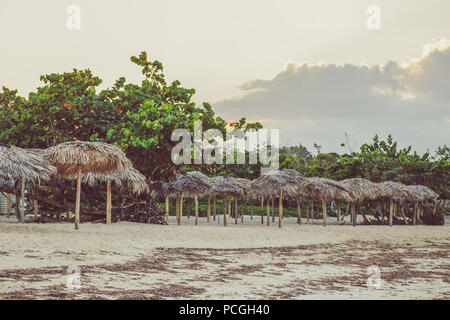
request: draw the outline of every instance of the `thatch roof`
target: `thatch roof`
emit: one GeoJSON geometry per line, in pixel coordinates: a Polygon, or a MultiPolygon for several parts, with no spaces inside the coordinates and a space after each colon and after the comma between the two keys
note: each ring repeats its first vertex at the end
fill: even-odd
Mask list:
{"type": "Polygon", "coordinates": [[[176,177],[176,180],[169,185],[167,185],[170,189],[176,193],[182,193],[187,196],[191,196],[204,194],[211,190],[211,186],[209,182],[195,174],[190,174],[183,172],[179,172],[176,177]]]}
{"type": "Polygon", "coordinates": [[[283,194],[289,197],[294,197],[298,195],[299,191],[298,185],[303,181],[304,181],[305,177],[296,171],[291,169],[276,169],[268,172],[262,175],[256,179],[252,181],[251,186],[252,192],[258,194],[266,196],[275,196],[279,194],[280,190],[283,190],[283,194]]]}
{"type": "Polygon", "coordinates": [[[236,197],[240,197],[244,195],[244,189],[240,183],[233,178],[228,176],[218,176],[212,178],[211,191],[217,195],[236,197]]]}
{"type": "Polygon", "coordinates": [[[311,177],[303,180],[299,187],[300,189],[300,194],[305,197],[311,199],[316,199],[318,200],[324,198],[327,200],[354,201],[356,198],[348,188],[336,181],[328,178],[311,177]]]}
{"type": "Polygon", "coordinates": [[[406,200],[413,201],[421,201],[420,196],[411,188],[404,184],[399,182],[389,181],[381,182],[380,181],[379,185],[381,189],[380,197],[391,198],[400,201],[406,200]]]}
{"type": "MultiPolygon", "coordinates": [[[[81,182],[92,187],[96,185],[109,182],[113,183],[118,186],[123,186],[130,189],[135,193],[139,194],[148,191],[148,187],[145,176],[138,171],[136,168],[131,168],[125,171],[119,171],[112,174],[103,175],[95,174],[90,172],[86,173],[82,173],[81,182]]],[[[71,181],[76,181],[77,176],[72,176],[65,179],[71,181]]]]}
{"type": "Polygon", "coordinates": [[[12,146],[4,145],[0,145],[0,177],[7,181],[17,181],[25,177],[26,181],[32,183],[38,183],[42,180],[45,181],[50,180],[52,175],[56,174],[56,168],[53,166],[45,159],[43,157],[31,152],[27,152],[27,150],[12,146]]]}
{"type": "Polygon", "coordinates": [[[82,172],[103,175],[112,174],[118,171],[125,171],[131,168],[132,164],[123,151],[114,145],[98,142],[79,142],[74,141],[62,143],[49,148],[44,151],[45,158],[57,167],[59,175],[63,177],[69,177],[77,174],[77,167],[81,166],[82,172]]]}
{"type": "Polygon", "coordinates": [[[242,188],[243,192],[243,196],[244,196],[248,197],[253,195],[252,192],[251,185],[252,181],[248,179],[242,178],[233,178],[236,182],[242,188]]]}
{"type": "Polygon", "coordinates": [[[409,187],[415,191],[416,193],[420,195],[421,201],[433,201],[438,199],[439,198],[439,194],[435,193],[432,189],[426,186],[422,185],[410,185],[409,187]]]}
{"type": "Polygon", "coordinates": [[[366,179],[362,178],[353,178],[349,179],[345,179],[338,182],[347,188],[352,192],[354,197],[358,200],[361,201],[365,199],[375,200],[380,196],[381,192],[381,188],[378,184],[366,179]]]}

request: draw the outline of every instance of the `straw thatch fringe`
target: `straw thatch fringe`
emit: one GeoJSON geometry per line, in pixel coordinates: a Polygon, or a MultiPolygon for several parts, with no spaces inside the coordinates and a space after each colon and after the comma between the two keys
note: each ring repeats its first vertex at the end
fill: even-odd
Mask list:
{"type": "Polygon", "coordinates": [[[218,195],[234,197],[242,197],[245,191],[241,183],[237,182],[234,178],[227,176],[219,176],[212,178],[211,190],[214,194],[218,195]]]}
{"type": "Polygon", "coordinates": [[[26,181],[36,184],[39,184],[41,180],[44,181],[48,181],[56,172],[56,168],[53,166],[45,159],[41,156],[35,153],[17,147],[4,145],[0,145],[0,177],[7,181],[13,181],[15,182],[25,177],[26,181]]]}
{"type": "Polygon", "coordinates": [[[278,169],[274,169],[252,181],[251,186],[251,190],[252,192],[266,197],[271,196],[277,196],[281,189],[286,197],[296,197],[300,191],[299,184],[304,181],[305,177],[296,171],[291,169],[286,169],[282,170],[278,169]]]}
{"type": "Polygon", "coordinates": [[[350,190],[355,198],[359,201],[362,201],[366,199],[374,200],[378,198],[382,192],[381,188],[378,184],[366,179],[362,178],[350,178],[352,179],[347,179],[339,181],[339,183],[350,190]]]}
{"type": "Polygon", "coordinates": [[[334,180],[325,178],[312,177],[304,179],[300,185],[300,193],[305,196],[309,199],[314,199],[318,200],[323,198],[327,200],[334,200],[347,201],[351,202],[356,200],[356,198],[353,194],[351,190],[346,187],[338,182],[334,180]]]}
{"type": "Polygon", "coordinates": [[[432,202],[433,202],[439,198],[439,195],[436,193],[430,188],[426,186],[422,185],[410,185],[409,187],[412,189],[420,196],[421,200],[422,201],[427,202],[425,201],[432,202]]]}
{"type": "Polygon", "coordinates": [[[393,199],[400,202],[407,201],[420,201],[421,199],[420,195],[411,188],[403,183],[391,181],[379,182],[380,189],[381,187],[380,197],[385,198],[393,199]]]}

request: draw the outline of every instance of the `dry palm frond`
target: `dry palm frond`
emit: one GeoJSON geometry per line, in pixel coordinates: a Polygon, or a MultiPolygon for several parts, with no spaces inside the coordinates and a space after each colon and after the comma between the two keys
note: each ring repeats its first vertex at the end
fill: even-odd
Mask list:
{"type": "MultiPolygon", "coordinates": [[[[131,189],[133,193],[140,194],[144,192],[148,192],[148,187],[145,176],[140,173],[139,171],[134,168],[131,168],[125,171],[119,171],[112,174],[102,175],[91,173],[82,173],[81,179],[82,183],[86,184],[92,187],[101,184],[109,182],[109,183],[113,183],[119,187],[123,186],[126,188],[131,189]]],[[[72,176],[65,179],[72,182],[77,180],[77,176],[72,176]]]]}
{"type": "Polygon", "coordinates": [[[244,190],[241,184],[231,177],[227,176],[219,176],[212,178],[211,190],[214,194],[224,196],[236,197],[240,197],[244,195],[244,190]]]}
{"type": "Polygon", "coordinates": [[[247,197],[251,197],[252,195],[251,185],[252,181],[248,179],[242,178],[233,178],[240,187],[242,188],[243,192],[243,196],[247,197]]]}
{"type": "Polygon", "coordinates": [[[373,200],[377,199],[380,195],[382,190],[378,184],[366,179],[362,178],[353,178],[349,179],[345,179],[338,182],[350,190],[355,198],[360,201],[367,199],[373,200]]]}
{"type": "Polygon", "coordinates": [[[422,185],[410,185],[409,187],[415,191],[419,196],[420,194],[421,201],[433,201],[438,199],[439,198],[439,194],[435,193],[432,189],[426,186],[422,185]]]}
{"type": "Polygon", "coordinates": [[[176,193],[182,193],[187,196],[201,195],[206,193],[211,190],[211,186],[209,182],[193,174],[189,174],[182,172],[177,174],[176,180],[171,183],[170,188],[176,193]]]}
{"type": "Polygon", "coordinates": [[[296,171],[291,169],[287,169],[281,170],[278,169],[267,172],[269,173],[262,175],[256,179],[252,181],[251,185],[251,189],[253,193],[258,194],[265,196],[277,196],[282,189],[283,193],[287,197],[296,197],[299,192],[299,184],[304,181],[305,177],[296,171]]]}
{"type": "Polygon", "coordinates": [[[400,201],[406,200],[413,201],[421,201],[420,195],[416,193],[413,189],[402,183],[398,182],[388,181],[380,182],[379,185],[381,187],[381,191],[380,196],[384,198],[388,198],[393,199],[400,201]]]}
{"type": "Polygon", "coordinates": [[[355,198],[350,189],[349,189],[338,182],[331,179],[314,177],[304,179],[300,186],[300,190],[302,195],[306,195],[307,198],[314,199],[318,200],[323,198],[327,200],[334,200],[347,201],[351,202],[355,200],[355,198]]]}
{"type": "Polygon", "coordinates": [[[44,157],[58,169],[58,174],[63,177],[69,177],[77,174],[77,167],[80,166],[83,173],[104,174],[112,174],[118,171],[125,171],[131,168],[132,164],[123,151],[114,145],[98,142],[73,142],[62,143],[44,150],[44,157]]]}
{"type": "Polygon", "coordinates": [[[32,152],[27,152],[27,150],[15,147],[14,146],[0,145],[0,176],[6,181],[18,181],[23,177],[29,182],[39,184],[40,180],[47,181],[56,173],[56,168],[49,163],[46,159],[32,152]]]}

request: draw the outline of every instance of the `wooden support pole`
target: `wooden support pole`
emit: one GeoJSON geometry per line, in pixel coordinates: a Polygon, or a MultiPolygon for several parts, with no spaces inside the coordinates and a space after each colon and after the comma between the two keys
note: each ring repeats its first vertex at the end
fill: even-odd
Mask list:
{"type": "Polygon", "coordinates": [[[227,226],[227,204],[226,206],[227,202],[227,197],[224,196],[223,201],[223,214],[224,222],[224,226],[227,226]]]}
{"type": "Polygon", "coordinates": [[[208,195],[208,199],[207,214],[207,222],[210,223],[210,219],[211,207],[211,197],[212,196],[208,195]]]}
{"type": "Polygon", "coordinates": [[[327,203],[324,197],[322,197],[322,202],[323,218],[323,226],[327,226],[327,203]]]}
{"type": "Polygon", "coordinates": [[[393,213],[394,207],[393,200],[394,199],[390,198],[389,219],[389,225],[392,226],[393,224],[393,213]]]}
{"type": "Polygon", "coordinates": [[[352,220],[354,228],[356,225],[357,221],[357,217],[356,206],[355,202],[352,202],[351,205],[351,211],[353,216],[353,220],[352,220]]]}
{"type": "Polygon", "coordinates": [[[198,225],[199,214],[198,205],[198,196],[196,193],[194,196],[195,216],[195,225],[198,225]]]}
{"type": "Polygon", "coordinates": [[[21,223],[24,223],[24,215],[25,197],[25,177],[22,177],[21,188],[21,202],[20,211],[21,223]]]}
{"type": "Polygon", "coordinates": [[[238,224],[238,201],[236,196],[235,201],[235,213],[234,211],[235,217],[235,224],[238,224]]]}
{"type": "Polygon", "coordinates": [[[37,219],[38,213],[38,200],[33,200],[34,210],[34,218],[37,219]]]}
{"type": "Polygon", "coordinates": [[[106,224],[111,224],[111,210],[112,206],[111,191],[111,183],[109,180],[107,183],[107,195],[106,212],[106,224]]]}
{"type": "Polygon", "coordinates": [[[251,197],[250,199],[250,212],[251,220],[253,220],[253,205],[251,197]]]}
{"type": "Polygon", "coordinates": [[[274,214],[275,210],[274,207],[275,209],[275,200],[273,194],[271,197],[272,216],[272,220],[273,224],[275,222],[275,218],[274,214]]]}
{"type": "Polygon", "coordinates": [[[243,198],[242,200],[241,215],[241,223],[243,223],[244,219],[244,215],[247,202],[245,199],[245,202],[243,198]]]}
{"type": "Polygon", "coordinates": [[[267,226],[271,225],[270,224],[270,199],[271,198],[267,197],[266,210],[267,208],[267,226]]]}
{"type": "Polygon", "coordinates": [[[216,219],[217,208],[216,205],[216,196],[214,193],[213,200],[213,221],[217,220],[216,219]]]}
{"type": "Polygon", "coordinates": [[[231,220],[231,208],[232,210],[231,203],[231,197],[228,197],[228,205],[227,203],[228,209],[228,216],[231,220]]]}
{"type": "Polygon", "coordinates": [[[8,194],[6,194],[6,207],[7,205],[6,217],[9,218],[10,216],[10,211],[11,207],[10,202],[10,195],[8,194]]]}
{"type": "Polygon", "coordinates": [[[340,202],[338,199],[337,204],[337,210],[338,208],[337,217],[337,221],[340,221],[341,211],[340,202]]]}
{"type": "Polygon", "coordinates": [[[168,223],[169,215],[169,205],[170,205],[169,201],[169,197],[167,194],[165,197],[165,219],[166,223],[168,223]]]}
{"type": "Polygon", "coordinates": [[[413,216],[413,225],[415,226],[417,223],[417,216],[418,208],[418,204],[419,203],[415,202],[413,216]]]}
{"type": "Polygon", "coordinates": [[[77,183],[76,198],[75,213],[75,217],[74,221],[75,225],[75,230],[77,230],[79,229],[80,219],[80,210],[81,190],[81,166],[78,166],[77,171],[77,183]]]}
{"type": "Polygon", "coordinates": [[[179,215],[179,196],[177,193],[175,201],[176,207],[176,221],[178,225],[179,215]]]}
{"type": "Polygon", "coordinates": [[[301,203],[297,198],[297,207],[298,219],[297,223],[300,224],[301,224],[301,203]]]}
{"type": "Polygon", "coordinates": [[[183,194],[181,191],[180,195],[180,199],[179,212],[179,216],[178,225],[181,225],[182,223],[183,207],[183,194]]]}
{"type": "Polygon", "coordinates": [[[282,226],[283,212],[283,208],[282,197],[283,193],[282,189],[280,189],[279,198],[279,228],[283,227],[282,226]]]}
{"type": "Polygon", "coordinates": [[[262,196],[261,199],[261,223],[264,224],[264,196],[262,196]]]}

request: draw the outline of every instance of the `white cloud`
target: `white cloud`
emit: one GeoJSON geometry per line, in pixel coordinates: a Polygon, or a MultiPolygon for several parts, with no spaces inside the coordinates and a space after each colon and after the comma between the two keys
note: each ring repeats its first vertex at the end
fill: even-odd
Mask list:
{"type": "Polygon", "coordinates": [[[244,116],[250,121],[262,121],[264,126],[270,128],[279,128],[282,139],[292,144],[301,142],[310,146],[315,142],[322,145],[325,150],[341,151],[339,145],[344,139],[344,132],[348,132],[351,138],[359,143],[367,142],[375,133],[384,136],[391,133],[402,144],[412,144],[418,151],[434,150],[438,145],[450,143],[450,129],[448,121],[442,120],[450,117],[450,41],[444,40],[424,46],[422,57],[405,61],[389,61],[383,65],[361,66],[350,64],[341,65],[325,64],[314,65],[309,63],[297,64],[291,63],[271,80],[254,80],[240,86],[243,96],[223,101],[217,104],[218,114],[228,119],[244,116]]]}

